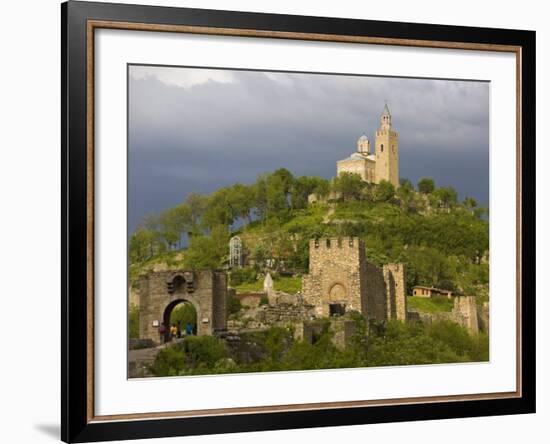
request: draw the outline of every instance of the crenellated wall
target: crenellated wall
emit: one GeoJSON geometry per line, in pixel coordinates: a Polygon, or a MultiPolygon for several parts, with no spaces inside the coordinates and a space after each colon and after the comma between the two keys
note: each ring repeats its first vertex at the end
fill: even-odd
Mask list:
{"type": "Polygon", "coordinates": [[[364,277],[365,251],[363,241],[357,238],[327,238],[310,240],[309,249],[309,274],[302,276],[302,290],[305,303],[316,307],[316,316],[327,317],[330,313],[329,308],[330,304],[340,304],[345,305],[346,311],[354,310],[365,314],[366,289],[364,277]]]}
{"type": "Polygon", "coordinates": [[[324,238],[310,241],[310,257],[309,274],[303,276],[302,289],[305,303],[315,306],[316,315],[320,317],[326,317],[330,315],[330,304],[340,304],[344,306],[346,311],[354,310],[359,312],[369,319],[395,319],[406,320],[405,276],[403,264],[388,264],[381,268],[367,262],[364,242],[358,238],[344,237],[342,238],[324,238]]]}

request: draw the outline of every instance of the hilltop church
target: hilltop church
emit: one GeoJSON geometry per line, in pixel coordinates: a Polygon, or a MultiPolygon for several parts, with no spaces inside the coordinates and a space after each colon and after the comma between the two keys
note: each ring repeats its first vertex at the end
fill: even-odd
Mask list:
{"type": "Polygon", "coordinates": [[[338,176],[345,172],[358,174],[365,181],[371,183],[378,183],[383,180],[389,181],[397,188],[399,185],[399,165],[398,134],[392,129],[391,116],[389,109],[386,102],[380,118],[380,127],[375,134],[375,148],[372,153],[368,137],[364,134],[357,140],[357,151],[346,158],[337,162],[337,174],[338,176]]]}

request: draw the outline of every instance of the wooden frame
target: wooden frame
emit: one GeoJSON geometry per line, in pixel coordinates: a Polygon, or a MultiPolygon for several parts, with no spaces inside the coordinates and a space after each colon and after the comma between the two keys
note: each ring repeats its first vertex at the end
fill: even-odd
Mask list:
{"type": "Polygon", "coordinates": [[[294,16],[80,2],[70,2],[62,4],[62,252],[62,439],[67,442],[77,442],[322,426],[535,412],[535,229],[535,32],[294,16]],[[93,311],[94,161],[94,82],[94,30],[101,28],[290,39],[514,52],[517,60],[517,221],[517,391],[508,393],[474,394],[455,396],[396,399],[382,401],[362,401],[155,413],[140,413],[132,415],[94,416],[94,326],[93,311]],[[528,112],[531,118],[522,120],[522,115],[528,112]]]}

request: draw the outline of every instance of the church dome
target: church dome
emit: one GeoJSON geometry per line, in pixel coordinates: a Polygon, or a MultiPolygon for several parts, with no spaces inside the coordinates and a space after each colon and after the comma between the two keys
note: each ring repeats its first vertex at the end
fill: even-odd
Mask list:
{"type": "Polygon", "coordinates": [[[368,137],[364,134],[360,136],[358,140],[359,141],[368,141],[368,137]]]}

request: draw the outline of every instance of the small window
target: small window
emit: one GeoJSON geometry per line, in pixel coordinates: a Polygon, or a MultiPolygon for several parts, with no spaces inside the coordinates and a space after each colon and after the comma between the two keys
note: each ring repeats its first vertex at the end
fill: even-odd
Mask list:
{"type": "Polygon", "coordinates": [[[381,144],[381,152],[385,151],[384,150],[384,146],[385,145],[381,144]]]}
{"type": "Polygon", "coordinates": [[[331,241],[330,239],[326,239],[326,247],[329,248],[331,247],[331,241]]]}

